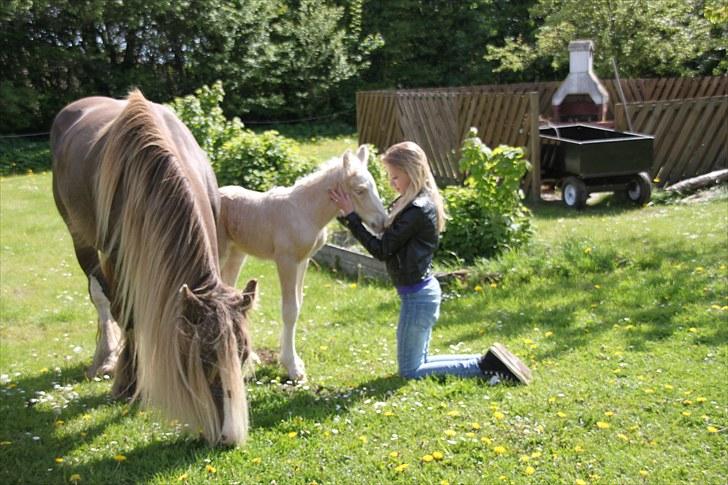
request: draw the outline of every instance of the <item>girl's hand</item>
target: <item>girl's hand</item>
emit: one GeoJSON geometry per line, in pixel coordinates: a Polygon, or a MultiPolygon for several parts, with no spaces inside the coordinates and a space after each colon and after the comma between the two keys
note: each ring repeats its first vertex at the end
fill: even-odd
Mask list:
{"type": "Polygon", "coordinates": [[[330,198],[338,208],[342,216],[346,216],[354,211],[353,203],[350,198],[347,192],[343,191],[340,187],[335,187],[337,188],[327,190],[330,198]]]}

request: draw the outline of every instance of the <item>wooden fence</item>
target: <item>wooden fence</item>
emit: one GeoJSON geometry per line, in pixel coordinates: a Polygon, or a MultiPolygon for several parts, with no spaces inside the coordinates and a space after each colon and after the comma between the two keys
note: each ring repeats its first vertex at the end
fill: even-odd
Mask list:
{"type": "MultiPolygon", "coordinates": [[[[357,126],[360,143],[371,143],[381,151],[398,142],[406,139],[418,142],[427,153],[437,180],[444,184],[461,182],[457,166],[460,146],[470,126],[476,126],[484,142],[490,146],[505,144],[525,147],[533,169],[526,182],[532,197],[540,198],[538,117],[549,118],[551,113],[551,98],[562,82],[550,82],[409,90],[357,92],[357,126]]],[[[720,145],[721,125],[727,124],[724,101],[690,103],[684,104],[673,118],[674,123],[652,118],[666,119],[665,110],[650,102],[690,98],[718,98],[728,96],[728,76],[713,77],[657,79],[625,79],[620,82],[630,118],[635,120],[635,131],[653,134],[650,130],[660,128],[667,134],[665,125],[691,133],[704,133],[703,126],[715,128],[716,139],[709,144],[705,137],[660,135],[656,140],[654,175],[666,174],[664,181],[674,182],[691,174],[703,173],[710,168],[725,165],[725,144],[720,145]],[[706,157],[717,153],[715,160],[686,161],[685,157],[703,146],[706,157]],[[696,145],[695,138],[702,138],[706,142],[696,145]],[[711,124],[707,118],[714,119],[715,125],[711,124]]],[[[624,116],[616,80],[601,80],[610,95],[608,110],[610,119],[624,116]]],[[[673,101],[664,106],[678,106],[673,101]]]]}
{"type": "MultiPolygon", "coordinates": [[[[357,123],[360,143],[372,143],[381,151],[400,141],[411,140],[419,144],[428,156],[434,176],[442,184],[461,183],[462,177],[458,165],[460,147],[471,126],[477,128],[481,140],[490,146],[501,144],[526,147],[528,159],[538,159],[539,148],[538,135],[538,97],[536,93],[521,94],[460,89],[454,90],[430,90],[388,91],[357,93],[357,123]]],[[[526,185],[531,186],[530,175],[526,185]]]]}
{"type": "Polygon", "coordinates": [[[676,183],[681,180],[723,168],[728,168],[728,96],[720,96],[626,104],[616,104],[615,129],[622,131],[628,130],[631,122],[634,131],[654,135],[654,153],[651,175],[657,179],[659,185],[676,183]]]}

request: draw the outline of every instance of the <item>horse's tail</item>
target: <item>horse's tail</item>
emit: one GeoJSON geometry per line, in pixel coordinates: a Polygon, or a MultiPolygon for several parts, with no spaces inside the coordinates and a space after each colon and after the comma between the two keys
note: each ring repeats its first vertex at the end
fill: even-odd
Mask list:
{"type": "MultiPolygon", "coordinates": [[[[170,415],[192,426],[192,432],[201,430],[211,442],[219,441],[221,420],[206,377],[205,359],[215,360],[213,356],[200,354],[200,336],[195,324],[186,314],[180,288],[185,284],[192,288],[214,288],[217,284],[214,259],[209,238],[191,184],[171,143],[169,129],[139,91],[132,91],[128,97],[127,106],[103,133],[106,138],[96,185],[97,246],[113,260],[115,284],[113,295],[115,307],[119,309],[119,322],[133,342],[137,384],[135,397],[141,397],[144,402],[160,407],[170,415]]],[[[235,342],[232,329],[220,333],[221,337],[235,342]]],[[[224,328],[233,328],[233,323],[228,319],[217,323],[224,328]]]]}

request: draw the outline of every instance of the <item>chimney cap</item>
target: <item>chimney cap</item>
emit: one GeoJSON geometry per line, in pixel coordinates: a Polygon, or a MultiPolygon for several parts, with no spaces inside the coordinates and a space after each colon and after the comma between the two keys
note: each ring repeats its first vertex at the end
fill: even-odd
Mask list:
{"type": "Polygon", "coordinates": [[[569,43],[568,48],[569,52],[578,51],[594,51],[594,44],[592,40],[574,40],[569,43]]]}

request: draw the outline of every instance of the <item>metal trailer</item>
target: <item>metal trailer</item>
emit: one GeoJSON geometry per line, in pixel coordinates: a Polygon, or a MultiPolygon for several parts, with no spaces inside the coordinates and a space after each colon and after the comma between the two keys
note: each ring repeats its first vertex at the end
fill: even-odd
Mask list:
{"type": "Polygon", "coordinates": [[[540,127],[541,159],[541,178],[544,183],[560,187],[564,204],[569,207],[579,209],[583,208],[590,193],[599,192],[622,192],[634,203],[644,205],[650,200],[652,189],[651,178],[649,172],[653,159],[653,136],[630,132],[622,132],[599,126],[578,123],[572,124],[550,124],[540,127]]]}

